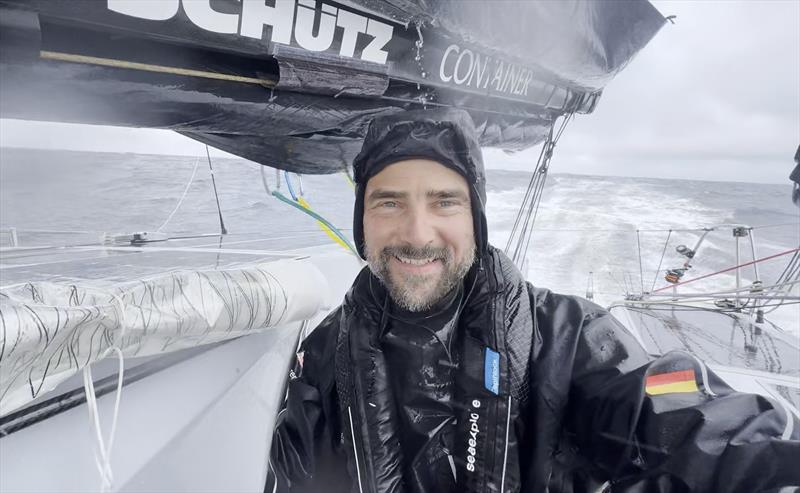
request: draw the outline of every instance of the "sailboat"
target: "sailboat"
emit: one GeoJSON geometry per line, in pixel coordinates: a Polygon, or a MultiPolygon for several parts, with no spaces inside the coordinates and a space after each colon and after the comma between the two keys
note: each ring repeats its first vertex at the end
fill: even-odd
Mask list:
{"type": "MultiPolygon", "coordinates": [[[[553,148],[569,119],[595,110],[604,89],[665,24],[665,19],[649,2],[500,2],[344,0],[152,0],[0,0],[0,118],[167,129],[264,166],[267,187],[267,167],[289,174],[346,173],[371,118],[409,108],[458,107],[470,112],[485,146],[514,151],[542,144],[542,152],[506,251],[523,267],[553,148]]],[[[339,301],[362,265],[345,234],[303,202],[302,193],[270,191],[274,196],[315,219],[332,241],[328,247],[291,248],[274,237],[250,239],[236,248],[216,246],[204,235],[177,238],[154,231],[127,232],[70,248],[29,246],[12,230],[2,256],[3,270],[0,304],[3,325],[0,370],[0,491],[263,491],[267,474],[271,434],[298,343],[339,301]]],[[[706,360],[707,335],[718,327],[743,326],[742,359],[709,361],[731,385],[768,394],[797,415],[797,349],[773,327],[749,318],[765,311],[763,300],[789,296],[784,288],[797,280],[796,254],[785,278],[757,293],[740,286],[722,298],[735,298],[734,305],[697,309],[676,291],[663,301],[654,290],[611,307],[651,353],[682,346],[706,360]]],[[[220,236],[227,234],[220,214],[220,236]]]]}

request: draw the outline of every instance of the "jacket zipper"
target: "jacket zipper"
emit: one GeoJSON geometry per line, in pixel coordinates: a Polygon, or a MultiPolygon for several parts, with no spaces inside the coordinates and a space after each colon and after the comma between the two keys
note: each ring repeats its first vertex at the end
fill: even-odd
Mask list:
{"type": "Polygon", "coordinates": [[[348,412],[351,434],[353,445],[354,455],[356,466],[359,491],[361,493],[363,493],[359,460],[358,456],[359,452],[357,445],[354,431],[354,427],[351,409],[348,405],[348,412]]]}
{"type": "MultiPolygon", "coordinates": [[[[509,393],[507,408],[507,415],[504,448],[504,452],[502,470],[501,476],[500,493],[504,493],[504,486],[507,462],[508,448],[508,440],[511,409],[511,400],[510,389],[508,389],[509,393]]],[[[491,316],[493,321],[497,320],[498,311],[495,304],[491,304],[491,316]]],[[[495,336],[493,341],[496,347],[500,350],[499,336],[496,326],[493,331],[495,336]]],[[[492,453],[492,463],[489,474],[493,474],[496,469],[496,456],[492,453]]],[[[497,268],[495,271],[495,282],[497,286],[502,285],[502,281],[499,277],[497,268]]],[[[496,445],[497,435],[497,429],[495,425],[493,428],[493,438],[492,443],[496,445]]],[[[494,409],[496,419],[500,406],[500,401],[496,400],[494,409]]],[[[507,348],[504,340],[502,348],[503,352],[507,352],[507,348]]],[[[484,483],[485,485],[487,480],[485,475],[484,483]]]]}
{"type": "Polygon", "coordinates": [[[511,408],[511,397],[510,394],[508,398],[507,409],[506,432],[505,436],[504,453],[502,472],[501,479],[501,484],[500,493],[504,493],[504,489],[505,479],[507,467],[508,451],[509,435],[510,426],[511,408]]]}
{"type": "MultiPolygon", "coordinates": [[[[484,447],[485,451],[490,453],[491,459],[491,465],[485,468],[483,479],[483,491],[488,491],[488,485],[490,478],[494,473],[496,469],[496,454],[494,453],[497,437],[497,428],[496,424],[490,428],[492,429],[487,428],[486,443],[484,447]],[[489,438],[489,433],[491,433],[491,441],[489,438]]],[[[500,406],[499,399],[491,399],[494,409],[489,408],[487,411],[487,424],[489,416],[493,413],[495,418],[495,424],[500,406]]],[[[493,324],[493,332],[494,336],[490,342],[495,348],[500,349],[497,339],[497,331],[493,324]]],[[[490,304],[490,316],[493,323],[496,319],[497,311],[495,304],[490,304]]],[[[498,283],[497,275],[495,272],[495,283],[498,283]]],[[[486,464],[488,465],[489,461],[487,456],[486,464]]]]}

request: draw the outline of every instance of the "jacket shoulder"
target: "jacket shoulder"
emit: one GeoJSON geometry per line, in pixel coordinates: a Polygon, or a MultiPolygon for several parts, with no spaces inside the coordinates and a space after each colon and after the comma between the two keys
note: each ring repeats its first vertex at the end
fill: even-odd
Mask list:
{"type": "Polygon", "coordinates": [[[538,289],[531,286],[529,289],[535,309],[535,323],[539,337],[550,342],[549,347],[572,348],[563,357],[573,362],[575,378],[585,370],[601,366],[614,366],[620,371],[629,371],[647,363],[650,359],[645,350],[631,333],[604,308],[588,300],[577,296],[558,294],[545,289],[538,289]]]}
{"type": "Polygon", "coordinates": [[[320,380],[326,380],[334,374],[335,357],[337,340],[342,312],[342,306],[339,306],[324,318],[305,339],[301,344],[300,351],[303,355],[303,376],[312,383],[320,387],[325,387],[320,380]]]}
{"type": "Polygon", "coordinates": [[[535,287],[528,282],[528,291],[531,298],[531,303],[535,311],[544,315],[553,315],[558,314],[560,318],[564,318],[575,321],[580,320],[582,325],[589,323],[595,319],[610,315],[606,309],[595,303],[579,296],[556,293],[548,289],[535,287]]]}

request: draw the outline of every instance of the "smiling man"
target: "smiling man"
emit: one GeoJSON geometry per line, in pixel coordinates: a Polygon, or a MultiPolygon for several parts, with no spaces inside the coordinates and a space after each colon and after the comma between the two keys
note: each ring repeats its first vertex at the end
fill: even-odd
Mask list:
{"type": "Polygon", "coordinates": [[[783,486],[800,484],[800,472],[791,463],[800,451],[800,424],[762,396],[735,393],[695,358],[675,351],[652,361],[632,335],[602,308],[585,300],[532,287],[503,253],[487,244],[485,178],[476,132],[468,114],[453,109],[401,113],[376,119],[369,127],[362,150],[354,161],[355,182],[354,235],[359,254],[368,261],[342,303],[304,342],[274,434],[270,464],[274,474],[265,491],[366,492],[690,492],[778,491],[783,486]]]}
{"type": "Polygon", "coordinates": [[[371,178],[367,184],[363,219],[367,261],[372,271],[388,290],[391,298],[401,307],[412,312],[425,311],[459,285],[475,260],[475,246],[468,183],[460,174],[430,159],[411,159],[396,162],[371,178]]]}

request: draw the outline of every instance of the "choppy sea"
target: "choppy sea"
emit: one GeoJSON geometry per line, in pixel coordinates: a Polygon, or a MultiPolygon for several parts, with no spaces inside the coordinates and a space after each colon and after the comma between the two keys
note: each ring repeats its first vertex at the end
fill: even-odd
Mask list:
{"type": "MultiPolygon", "coordinates": [[[[728,224],[752,225],[757,258],[772,256],[800,245],[800,211],[790,202],[791,188],[787,177],[787,184],[761,184],[557,174],[548,177],[528,254],[527,278],[536,285],[564,293],[586,295],[590,285],[595,301],[606,306],[628,294],[664,287],[663,270],[680,266],[684,259],[674,251],[677,245],[694,246],[703,231],[685,231],[728,224]]],[[[16,228],[21,233],[38,230],[113,233],[157,230],[174,235],[219,232],[219,223],[208,163],[203,156],[179,209],[167,220],[186,189],[198,158],[192,157],[0,148],[0,228],[16,228]]],[[[244,160],[215,157],[212,161],[224,221],[229,232],[268,235],[316,229],[314,220],[265,193],[260,166],[244,160]]],[[[503,249],[530,179],[530,173],[493,169],[487,170],[489,241],[503,249]]],[[[302,193],[317,212],[349,234],[352,226],[352,189],[344,175],[303,176],[302,193]]],[[[731,226],[722,226],[707,235],[684,279],[702,276],[736,265],[736,245],[731,226]]],[[[719,291],[735,288],[735,273],[730,271],[686,285],[687,291],[719,291]]],[[[770,314],[772,320],[794,334],[800,334],[800,304],[782,306],[770,314]]],[[[789,260],[786,255],[758,264],[760,280],[767,286],[776,280],[789,260]]],[[[740,240],[740,263],[753,260],[749,239],[740,240]]],[[[752,266],[742,270],[742,285],[749,285],[756,278],[752,266]]],[[[321,231],[317,238],[302,237],[300,246],[329,241],[321,231]]],[[[269,186],[276,189],[277,173],[271,169],[265,174],[269,186]]],[[[795,286],[793,296],[800,296],[800,286],[795,286]]],[[[296,190],[301,182],[292,175],[296,190]]],[[[288,196],[285,182],[280,190],[288,196]]]]}

